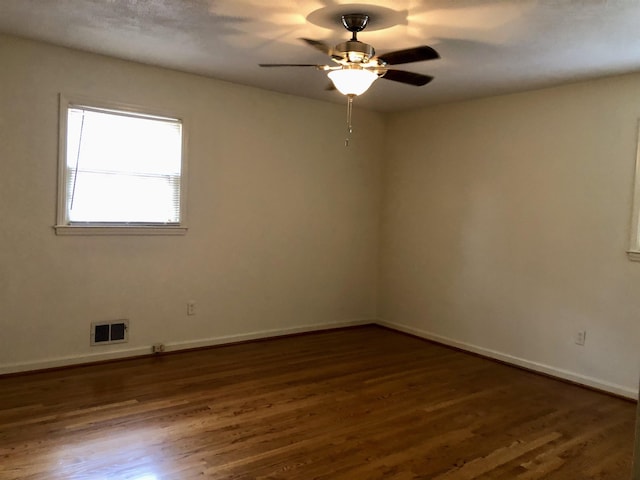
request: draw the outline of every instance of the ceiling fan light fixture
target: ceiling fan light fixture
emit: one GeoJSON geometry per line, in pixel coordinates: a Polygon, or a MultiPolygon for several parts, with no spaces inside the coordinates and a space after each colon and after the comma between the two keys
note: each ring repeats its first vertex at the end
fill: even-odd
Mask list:
{"type": "MultiPolygon", "coordinates": [[[[318,70],[326,71],[333,85],[339,92],[347,97],[347,134],[345,145],[349,146],[352,130],[352,118],[354,98],[366,92],[376,79],[380,78],[410,85],[418,86],[427,85],[434,77],[413,72],[388,68],[388,65],[404,64],[440,58],[437,52],[431,47],[424,45],[407,49],[389,52],[376,58],[373,46],[357,40],[357,33],[365,29],[369,20],[369,15],[360,13],[344,14],[342,20],[343,25],[352,35],[351,39],[332,47],[322,41],[305,38],[300,39],[315,49],[329,56],[338,66],[306,64],[260,64],[261,67],[314,67],[318,70]]],[[[327,90],[333,90],[330,86],[327,90]]]]}
{"type": "Polygon", "coordinates": [[[368,90],[368,89],[378,77],[377,73],[370,70],[359,68],[345,68],[328,72],[328,76],[335,86],[338,91],[344,95],[353,95],[357,96],[362,94],[368,90]]]}

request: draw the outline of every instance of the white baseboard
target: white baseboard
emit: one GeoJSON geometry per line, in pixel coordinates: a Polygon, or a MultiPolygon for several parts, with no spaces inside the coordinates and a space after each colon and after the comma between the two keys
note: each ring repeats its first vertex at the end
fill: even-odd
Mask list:
{"type": "Polygon", "coordinates": [[[422,338],[494,359],[510,364],[590,387],[624,397],[636,400],[638,399],[638,390],[615,384],[602,380],[529,360],[453,339],[419,329],[395,323],[379,320],[375,323],[381,326],[416,336],[422,338]]]}
{"type": "MultiPolygon", "coordinates": [[[[230,344],[252,340],[265,339],[294,334],[315,332],[339,328],[352,327],[376,323],[374,319],[357,320],[324,324],[308,325],[278,329],[271,329],[243,334],[229,335],[189,341],[171,342],[165,344],[165,352],[171,352],[219,345],[230,344]]],[[[152,345],[126,349],[122,349],[105,352],[57,357],[35,361],[0,365],[0,375],[49,369],[105,361],[130,358],[152,354],[152,345]]]]}
{"type": "MultiPolygon", "coordinates": [[[[638,399],[638,390],[615,384],[602,380],[507,354],[404,325],[380,320],[364,319],[350,321],[265,330],[241,334],[229,335],[195,340],[165,343],[165,351],[170,352],[256,340],[301,333],[309,333],[338,328],[354,327],[369,324],[375,324],[480,355],[498,360],[530,370],[539,372],[632,399],[638,399]]],[[[129,358],[151,354],[151,345],[105,352],[58,357],[29,362],[0,365],[0,375],[77,365],[103,361],[129,358]]]]}
{"type": "Polygon", "coordinates": [[[344,328],[375,324],[376,320],[370,319],[368,320],[358,320],[327,324],[320,324],[286,328],[282,329],[274,329],[242,334],[238,334],[191,341],[176,342],[164,344],[166,352],[183,350],[235,343],[254,340],[274,338],[280,336],[304,333],[309,333],[340,328],[344,328]]]}
{"type": "Polygon", "coordinates": [[[137,348],[121,349],[114,351],[57,357],[27,362],[6,364],[0,365],[0,375],[34,371],[98,362],[110,360],[129,358],[150,354],[150,347],[135,347],[137,348]]]}

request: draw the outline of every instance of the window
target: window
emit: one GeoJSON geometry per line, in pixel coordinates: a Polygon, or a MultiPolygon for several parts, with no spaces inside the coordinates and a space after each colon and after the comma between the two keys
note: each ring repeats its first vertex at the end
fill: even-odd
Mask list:
{"type": "Polygon", "coordinates": [[[60,137],[58,223],[55,228],[58,234],[185,234],[185,145],[182,120],[172,116],[166,116],[136,108],[125,107],[93,101],[78,101],[61,97],[60,108],[60,137]]]}

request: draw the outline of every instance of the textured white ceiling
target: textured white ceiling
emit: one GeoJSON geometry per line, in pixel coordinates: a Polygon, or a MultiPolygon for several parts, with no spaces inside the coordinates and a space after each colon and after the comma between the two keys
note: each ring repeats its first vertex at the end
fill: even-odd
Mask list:
{"type": "Polygon", "coordinates": [[[303,37],[321,40],[333,45],[347,39],[349,35],[340,24],[339,14],[349,12],[372,13],[372,23],[358,38],[373,45],[379,53],[426,44],[436,48],[442,59],[396,67],[434,76],[436,80],[423,87],[414,87],[380,79],[357,101],[360,105],[383,111],[394,111],[450,101],[519,91],[612,74],[640,71],[640,0],[374,0],[357,4],[337,0],[0,0],[0,31],[84,50],[205,75],[238,83],[329,101],[344,102],[340,93],[324,91],[328,81],[324,73],[311,69],[260,69],[257,63],[327,63],[327,57],[297,39],[303,37]]]}

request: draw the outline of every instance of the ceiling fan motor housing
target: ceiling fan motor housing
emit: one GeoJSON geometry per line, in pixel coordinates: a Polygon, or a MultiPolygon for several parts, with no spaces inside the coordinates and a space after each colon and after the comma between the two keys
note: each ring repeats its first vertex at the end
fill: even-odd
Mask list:
{"type": "Polygon", "coordinates": [[[345,60],[351,63],[367,63],[375,54],[375,50],[371,45],[355,40],[351,40],[338,44],[334,49],[334,54],[337,53],[345,60]]]}

